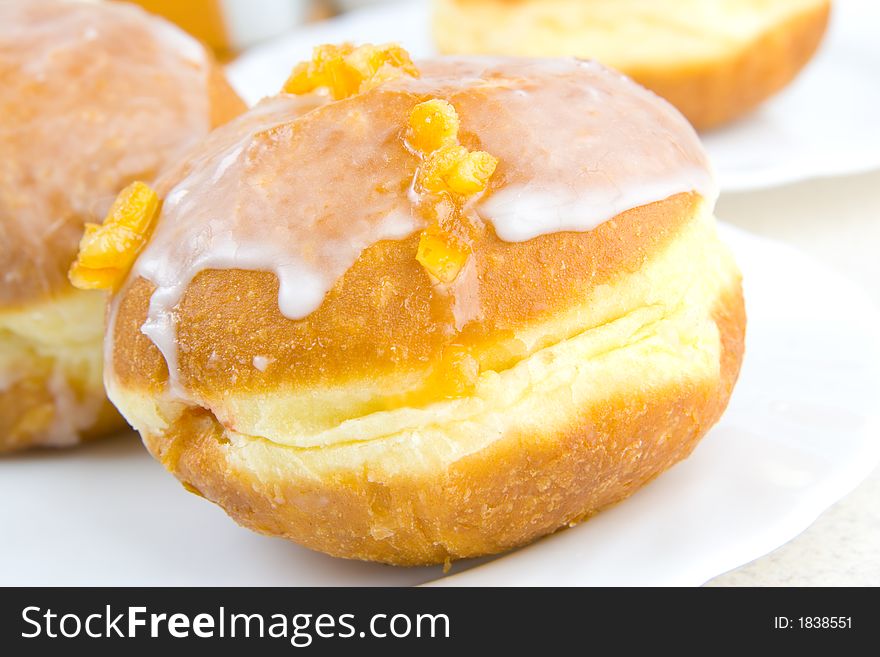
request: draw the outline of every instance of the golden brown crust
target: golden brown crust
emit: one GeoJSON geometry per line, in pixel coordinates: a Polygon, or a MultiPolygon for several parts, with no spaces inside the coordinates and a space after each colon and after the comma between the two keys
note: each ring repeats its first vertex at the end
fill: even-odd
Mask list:
{"type": "Polygon", "coordinates": [[[786,22],[763,34],[746,48],[723,60],[699,63],[689,67],[684,66],[674,69],[636,69],[624,71],[631,77],[668,100],[680,110],[698,130],[704,130],[729,122],[747,113],[790,83],[813,56],[826,30],[830,12],[829,2],[792,17],[786,22]]]}
{"type": "MultiPolygon", "coordinates": [[[[696,194],[682,194],[625,212],[588,233],[553,233],[523,242],[503,242],[484,226],[473,251],[478,274],[481,317],[456,331],[451,298],[437,291],[416,259],[418,234],[404,240],[380,242],[367,249],[327,296],[319,309],[301,321],[288,319],[278,309],[278,281],[272,273],[236,270],[206,271],[195,278],[178,309],[181,381],[210,397],[215,391],[255,391],[339,384],[385,374],[418,373],[426,388],[412,394],[444,396],[438,380],[454,378],[455,362],[450,362],[450,352],[466,352],[485,369],[503,369],[508,362],[522,357],[524,348],[515,334],[525,327],[544,322],[576,304],[619,275],[638,270],[644,262],[664,248],[694,214],[701,199],[696,194]],[[270,364],[262,371],[252,365],[254,355],[265,356],[270,364]],[[560,275],[560,254],[564,254],[564,275],[560,275]],[[256,330],[252,317],[261,317],[256,330]]],[[[139,329],[145,321],[152,285],[140,278],[121,298],[114,333],[114,373],[122,386],[157,390],[167,379],[167,369],[160,351],[139,329]]],[[[569,336],[546,336],[551,340],[569,336]]]]}
{"type": "MultiPolygon", "coordinates": [[[[284,536],[311,548],[342,557],[379,561],[401,565],[418,565],[505,551],[589,516],[625,498],[673,464],[686,457],[726,407],[743,355],[745,315],[738,281],[719,298],[714,315],[721,339],[720,377],[710,381],[681,381],[663,388],[620,396],[588,406],[563,430],[541,435],[512,433],[492,443],[490,447],[456,461],[443,471],[424,471],[373,478],[367,468],[324,471],[308,477],[287,471],[273,473],[241,467],[234,457],[237,448],[225,437],[223,427],[205,410],[186,411],[163,433],[143,436],[150,451],[191,490],[221,505],[236,521],[256,531],[284,536]]],[[[281,464],[287,448],[266,444],[281,464]]]]}

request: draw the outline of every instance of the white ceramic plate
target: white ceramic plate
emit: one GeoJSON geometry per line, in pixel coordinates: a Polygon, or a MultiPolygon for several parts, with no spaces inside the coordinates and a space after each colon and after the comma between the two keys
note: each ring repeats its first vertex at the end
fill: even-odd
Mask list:
{"type": "Polygon", "coordinates": [[[877,412],[880,407],[880,316],[865,295],[839,276],[788,247],[725,226],[724,235],[744,271],[749,322],[745,367],[727,413],[688,459],[627,500],[583,524],[497,559],[457,564],[445,579],[439,568],[402,569],[333,559],[276,539],[264,538],[234,525],[217,507],[184,491],[143,449],[132,434],[71,451],[28,453],[0,460],[0,585],[397,585],[427,583],[489,585],[696,585],[770,551],[803,531],[822,511],[857,485],[880,461],[877,412]]]}
{"type": "MultiPolygon", "coordinates": [[[[873,0],[836,0],[830,30],[817,56],[790,86],[741,121],[703,135],[704,142],[715,167],[723,191],[756,189],[821,176],[850,174],[880,167],[880,38],[880,3],[873,0]]],[[[417,58],[436,54],[430,34],[428,0],[406,0],[363,9],[326,22],[304,26],[284,37],[252,50],[227,67],[233,84],[250,103],[279,90],[295,62],[309,58],[313,45],[345,41],[377,43],[399,41],[417,58]]]]}

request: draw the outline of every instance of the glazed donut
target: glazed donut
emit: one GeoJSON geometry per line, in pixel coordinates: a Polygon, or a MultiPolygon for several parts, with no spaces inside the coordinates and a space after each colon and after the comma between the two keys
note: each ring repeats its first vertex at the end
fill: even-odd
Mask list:
{"type": "Polygon", "coordinates": [[[455,54],[493,54],[535,56],[575,56],[592,58],[618,69],[673,103],[698,129],[710,128],[738,118],[787,85],[812,57],[826,29],[831,0],[535,0],[434,0],[433,33],[440,52],[455,54]]]}
{"type": "Polygon", "coordinates": [[[77,290],[67,281],[67,270],[76,253],[84,222],[102,216],[118,192],[134,179],[150,179],[215,126],[245,109],[204,48],[177,28],[136,8],[118,3],[54,2],[0,2],[0,294],[0,452],[37,445],[66,446],[124,425],[103,392],[101,358],[105,293],[77,290]]]}
{"type": "MultiPolygon", "coordinates": [[[[406,565],[435,563],[504,551],[566,526],[624,498],[688,454],[724,410],[741,363],[745,322],[738,269],[716,235],[712,210],[716,192],[704,153],[692,128],[673,107],[628,79],[595,63],[566,59],[434,59],[413,65],[399,47],[321,47],[312,62],[298,67],[282,92],[215,132],[196,153],[140,200],[121,200],[145,236],[143,249],[123,262],[112,279],[106,380],[110,397],[156,456],[189,489],[221,505],[239,524],[337,556],[406,565]]],[[[113,238],[121,223],[112,219],[86,240],[77,265],[82,276],[100,275],[100,244],[113,238]]]]}

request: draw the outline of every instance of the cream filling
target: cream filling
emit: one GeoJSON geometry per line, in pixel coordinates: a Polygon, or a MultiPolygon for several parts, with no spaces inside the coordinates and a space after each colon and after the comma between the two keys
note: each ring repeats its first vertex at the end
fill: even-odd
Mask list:
{"type": "MultiPolygon", "coordinates": [[[[505,371],[482,371],[473,395],[417,408],[399,408],[346,419],[331,426],[309,423],[308,408],[319,408],[325,391],[276,390],[270,395],[228,395],[206,403],[209,409],[226,428],[226,436],[238,447],[258,441],[296,449],[292,459],[313,464],[326,459],[381,459],[387,468],[411,468],[414,462],[453,461],[483,448],[514,428],[527,434],[532,427],[536,436],[570,421],[590,406],[620,394],[632,394],[634,385],[645,391],[661,389],[675,382],[713,381],[719,376],[720,338],[712,314],[719,297],[739,276],[726,248],[716,239],[713,217],[705,210],[662,253],[658,254],[639,271],[596,291],[588,307],[575,309],[555,325],[534,327],[520,335],[525,344],[536,346],[531,355],[505,371]],[[548,332],[569,331],[568,335],[551,345],[543,347],[548,332]]],[[[111,385],[111,395],[136,427],[147,435],[163,432],[183,407],[111,385]]]]}
{"type": "Polygon", "coordinates": [[[50,298],[25,307],[0,311],[0,394],[10,389],[18,382],[35,377],[45,378],[45,385],[53,399],[54,411],[50,422],[42,433],[41,444],[60,446],[78,443],[80,433],[93,425],[103,404],[101,348],[105,297],[102,293],[72,291],[64,296],[50,298]]]}

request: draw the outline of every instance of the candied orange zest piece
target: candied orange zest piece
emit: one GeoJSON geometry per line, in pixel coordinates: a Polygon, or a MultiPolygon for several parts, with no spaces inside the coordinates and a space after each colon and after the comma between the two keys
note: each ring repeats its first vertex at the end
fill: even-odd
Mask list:
{"type": "Polygon", "coordinates": [[[443,225],[460,221],[462,207],[468,198],[484,191],[497,166],[497,159],[485,151],[470,151],[459,142],[460,120],[454,107],[446,100],[432,99],[416,105],[410,113],[406,140],[407,146],[420,157],[422,162],[415,176],[415,189],[427,194],[435,201],[435,212],[440,203],[452,202],[452,212],[446,212],[446,221],[441,221],[436,217],[421,234],[416,258],[432,276],[443,283],[451,283],[459,274],[472,250],[467,242],[443,225]]]}
{"type": "Polygon", "coordinates": [[[396,44],[364,45],[356,48],[351,44],[325,45],[315,47],[311,61],[298,64],[282,88],[283,92],[300,95],[326,88],[336,101],[367,91],[387,80],[404,75],[418,77],[419,73],[406,50],[396,44]]]}
{"type": "Polygon", "coordinates": [[[497,160],[488,153],[481,151],[468,152],[465,147],[457,145],[443,147],[432,154],[421,167],[416,181],[418,186],[431,193],[440,193],[447,192],[462,197],[472,196],[485,190],[489,180],[497,165],[497,160]]]}
{"type": "Polygon", "coordinates": [[[116,289],[126,277],[138,254],[147,240],[160,207],[160,200],[154,191],[143,182],[134,182],[121,191],[101,225],[88,223],[80,242],[77,260],[71,265],[68,275],[72,284],[79,289],[116,289]]]}
{"type": "Polygon", "coordinates": [[[421,265],[438,280],[444,283],[450,283],[456,278],[466,262],[471,249],[442,229],[438,223],[432,223],[422,233],[419,241],[416,259],[421,265]]]}
{"type": "Polygon", "coordinates": [[[497,165],[497,159],[485,151],[468,151],[458,140],[460,121],[456,111],[450,103],[441,99],[431,99],[415,106],[409,115],[409,126],[406,138],[408,146],[419,155],[423,161],[416,178],[416,186],[432,194],[451,193],[460,198],[460,204],[468,197],[484,191],[497,165]]]}
{"type": "Polygon", "coordinates": [[[428,377],[426,388],[431,391],[432,396],[449,399],[458,398],[472,393],[476,386],[480,372],[480,364],[468,348],[462,345],[450,344],[444,347],[441,357],[428,377]]]}
{"type": "Polygon", "coordinates": [[[481,151],[470,152],[463,158],[457,161],[446,173],[444,180],[448,188],[455,193],[462,196],[469,196],[485,191],[489,180],[497,166],[497,159],[488,153],[481,151]]]}
{"type": "Polygon", "coordinates": [[[441,99],[432,99],[416,105],[410,112],[407,139],[409,146],[423,157],[445,146],[458,144],[458,134],[460,126],[460,121],[457,113],[450,103],[441,99]]]}

